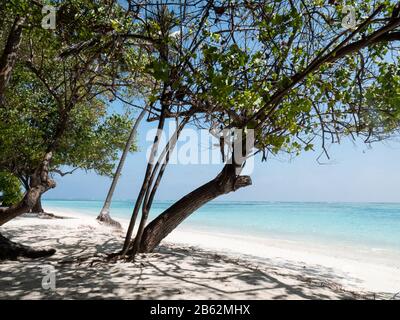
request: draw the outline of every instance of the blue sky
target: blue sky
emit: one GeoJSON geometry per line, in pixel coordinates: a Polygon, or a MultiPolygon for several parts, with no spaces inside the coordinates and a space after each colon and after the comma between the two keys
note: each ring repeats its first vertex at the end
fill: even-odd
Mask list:
{"type": "MultiPolygon", "coordinates": [[[[394,141],[374,144],[370,147],[361,143],[356,145],[349,141],[345,141],[340,145],[331,146],[330,151],[331,160],[326,164],[322,165],[317,162],[319,152],[307,152],[291,160],[287,158],[272,158],[265,162],[255,161],[255,168],[252,175],[253,185],[220,198],[220,200],[249,201],[253,200],[264,201],[333,201],[356,202],[400,202],[400,193],[399,189],[400,177],[399,169],[400,149],[400,143],[394,141]]],[[[178,199],[195,188],[211,179],[219,172],[221,165],[191,165],[173,164],[168,166],[156,198],[160,200],[171,200],[178,199]]],[[[76,171],[73,175],[69,175],[62,178],[57,177],[57,188],[47,192],[44,198],[51,199],[103,199],[107,192],[111,179],[99,176],[92,172],[76,171]]],[[[146,164],[145,152],[148,145],[145,138],[148,129],[153,128],[155,123],[148,124],[143,122],[140,126],[138,140],[140,152],[129,155],[118,186],[116,190],[114,199],[123,200],[135,198],[141,184],[146,164]]]]}
{"type": "MultiPolygon", "coordinates": [[[[361,143],[355,145],[349,141],[343,141],[342,145],[335,145],[330,148],[331,160],[326,164],[322,165],[316,162],[321,150],[313,152],[306,152],[290,161],[286,158],[272,158],[262,163],[256,158],[255,169],[252,175],[253,185],[220,198],[218,200],[301,201],[378,202],[400,202],[400,193],[399,189],[400,177],[399,169],[400,149],[400,142],[375,143],[370,147],[361,143]]],[[[176,200],[211,179],[218,173],[222,165],[172,165],[168,167],[156,196],[157,200],[176,200]]],[[[92,172],[77,171],[73,174],[61,178],[57,176],[57,188],[48,191],[43,198],[64,199],[104,199],[112,179],[99,176],[92,172]]],[[[141,123],[138,140],[141,151],[134,154],[129,155],[114,197],[119,200],[135,199],[141,184],[146,164],[145,151],[147,147],[145,139],[147,131],[156,124],[141,123]]],[[[121,107],[117,105],[114,110],[120,111],[121,107]]]]}

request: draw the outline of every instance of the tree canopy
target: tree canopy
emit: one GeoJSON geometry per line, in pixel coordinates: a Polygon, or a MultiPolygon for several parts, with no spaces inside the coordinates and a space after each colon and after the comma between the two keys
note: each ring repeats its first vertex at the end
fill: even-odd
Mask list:
{"type": "MultiPolygon", "coordinates": [[[[251,177],[241,175],[246,159],[260,152],[265,160],[268,155],[283,152],[298,154],[304,151],[319,150],[328,156],[326,144],[340,143],[343,138],[361,139],[367,143],[392,137],[398,133],[400,112],[400,72],[399,68],[400,18],[400,2],[387,0],[348,1],[296,0],[236,1],[231,0],[179,1],[96,1],[82,0],[45,2],[57,6],[57,28],[49,31],[40,27],[42,2],[24,0],[5,3],[0,8],[9,18],[3,22],[1,34],[4,46],[0,62],[0,105],[3,117],[0,125],[3,153],[0,157],[0,165],[13,172],[22,162],[33,163],[29,189],[20,205],[0,214],[0,225],[26,210],[42,193],[55,186],[48,173],[62,164],[96,170],[104,175],[111,172],[110,162],[115,159],[114,147],[120,146],[127,134],[129,122],[125,116],[107,114],[110,99],[147,111],[147,121],[155,123],[160,132],[169,118],[177,121],[176,134],[165,145],[161,145],[159,133],[154,139],[142,186],[136,201],[122,254],[150,251],[183,220],[207,202],[251,184],[251,177]],[[179,134],[187,124],[198,128],[239,129],[254,132],[254,149],[246,146],[240,161],[226,162],[217,176],[179,200],[148,224],[149,212],[179,134]],[[132,241],[133,229],[140,214],[138,233],[132,241]]],[[[233,144],[242,142],[237,137],[233,144]]]]}
{"type": "Polygon", "coordinates": [[[0,204],[3,206],[10,206],[15,204],[22,199],[22,194],[20,181],[16,177],[9,173],[5,172],[0,172],[0,193],[3,195],[0,195],[0,204]]]}
{"type": "MultiPolygon", "coordinates": [[[[260,151],[276,153],[284,150],[297,152],[313,149],[317,136],[321,142],[339,142],[342,137],[352,135],[363,136],[366,142],[385,138],[398,128],[399,110],[399,17],[395,10],[395,1],[364,1],[355,3],[358,23],[353,30],[342,26],[344,3],[327,4],[323,1],[253,1],[235,2],[225,1],[209,1],[199,8],[197,3],[188,1],[183,5],[165,5],[163,10],[149,4],[146,8],[146,15],[150,12],[159,20],[147,19],[146,34],[155,44],[148,70],[160,83],[169,85],[171,99],[166,112],[172,116],[184,115],[190,110],[207,125],[256,129],[256,146],[260,151]],[[178,38],[169,36],[177,32],[178,38]]],[[[162,101],[165,89],[162,85],[153,92],[152,101],[162,101]]]]}
{"type": "Polygon", "coordinates": [[[1,11],[7,19],[3,22],[2,37],[5,43],[0,62],[0,73],[4,75],[0,89],[2,114],[0,127],[2,155],[0,159],[0,167],[21,177],[29,177],[29,183],[24,183],[28,190],[19,206],[7,209],[8,214],[1,215],[0,223],[4,223],[16,215],[29,210],[45,191],[56,186],[50,174],[59,170],[62,165],[88,170],[92,169],[101,174],[111,175],[118,152],[124,146],[133,122],[130,114],[114,114],[108,110],[115,97],[115,91],[120,92],[119,98],[128,106],[131,96],[138,96],[146,87],[135,74],[136,66],[131,64],[136,52],[128,48],[123,50],[115,29],[121,27],[115,24],[116,18],[120,22],[126,18],[121,7],[114,3],[99,3],[91,1],[45,2],[57,6],[57,28],[53,30],[42,27],[42,2],[23,0],[1,4],[1,11]],[[21,33],[16,26],[16,22],[24,29],[21,33]],[[129,99],[122,99],[130,93],[129,99]]]}
{"type": "MultiPolygon", "coordinates": [[[[0,115],[0,161],[1,167],[23,178],[28,177],[35,171],[52,139],[56,126],[60,119],[60,115],[57,104],[52,99],[42,83],[37,81],[35,77],[26,70],[16,67],[11,84],[12,88],[6,93],[6,108],[0,115]],[[7,105],[13,106],[7,109],[7,105]]],[[[60,173],[60,166],[67,166],[71,168],[80,168],[86,170],[93,170],[102,175],[111,176],[114,168],[114,163],[118,156],[118,150],[122,149],[127,138],[132,124],[131,116],[127,114],[107,114],[107,102],[97,99],[92,99],[91,101],[77,104],[69,116],[69,123],[68,130],[61,138],[59,145],[51,163],[51,171],[60,173]]]]}
{"type": "MultiPolygon", "coordinates": [[[[179,118],[182,126],[188,123],[208,128],[255,130],[255,150],[246,150],[243,160],[255,153],[262,153],[264,160],[270,154],[285,152],[297,154],[303,151],[320,149],[328,155],[326,143],[339,143],[345,137],[361,137],[366,143],[394,136],[399,126],[399,53],[400,27],[399,4],[393,1],[369,1],[327,4],[323,1],[272,1],[212,1],[160,2],[156,4],[131,1],[142,21],[140,32],[147,38],[149,61],[146,71],[156,83],[148,99],[153,121],[158,121],[158,128],[162,129],[167,118],[179,118]],[[342,22],[346,17],[345,4],[356,6],[355,26],[349,27],[342,22]]],[[[168,161],[168,152],[160,152],[157,160],[151,157],[133,214],[123,253],[151,250],[187,216],[212,199],[251,184],[250,177],[239,176],[245,161],[226,165],[217,177],[182,198],[147,225],[148,212],[168,161]],[[142,213],[138,232],[129,251],[130,231],[135,223],[141,207],[142,213]]],[[[154,151],[160,148],[157,136],[154,142],[154,151]]],[[[173,148],[173,141],[166,145],[173,148]]]]}

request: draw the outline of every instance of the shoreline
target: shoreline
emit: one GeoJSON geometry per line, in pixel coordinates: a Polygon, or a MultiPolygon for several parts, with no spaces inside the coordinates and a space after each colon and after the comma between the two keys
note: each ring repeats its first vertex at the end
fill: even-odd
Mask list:
{"type": "MultiPolygon", "coordinates": [[[[163,242],[198,247],[224,254],[244,256],[249,259],[274,261],[283,265],[288,261],[308,265],[319,265],[326,268],[332,268],[349,280],[342,283],[345,288],[356,288],[361,290],[396,293],[400,291],[400,254],[389,250],[383,252],[365,251],[365,247],[339,246],[315,243],[311,245],[307,242],[273,238],[263,238],[255,236],[222,232],[210,232],[189,227],[175,229],[163,242]],[[381,273],[387,275],[382,277],[381,273]]],[[[72,215],[92,219],[94,218],[88,214],[74,212],[74,210],[65,211],[49,207],[50,211],[58,215],[72,215]]],[[[120,222],[125,232],[130,220],[117,217],[116,220],[120,222]]]]}
{"type": "MultiPolygon", "coordinates": [[[[400,290],[400,261],[395,265],[388,265],[374,261],[362,261],[361,257],[346,258],[335,253],[321,252],[321,248],[305,248],[298,244],[282,241],[262,241],[255,237],[233,237],[229,235],[178,229],[168,236],[157,253],[146,255],[143,263],[159,273],[172,268],[171,273],[177,269],[181,270],[178,277],[185,278],[183,284],[185,288],[181,294],[178,287],[176,293],[168,297],[160,294],[163,298],[191,299],[202,298],[209,299],[217,297],[228,299],[249,298],[244,292],[252,292],[251,297],[257,299],[279,299],[281,291],[294,287],[291,293],[280,298],[305,299],[309,298],[334,299],[353,298],[357,293],[361,296],[390,298],[400,290]],[[247,288],[243,290],[211,290],[207,279],[220,277],[220,273],[240,269],[242,273],[251,272],[245,282],[240,276],[221,285],[231,288],[247,288]],[[270,285],[267,279],[272,276],[283,278],[278,281],[287,284],[286,288],[260,290],[259,283],[270,285]],[[198,283],[192,284],[186,281],[186,276],[196,272],[200,274],[196,278],[204,278],[206,284],[198,283]],[[197,265],[192,265],[193,260],[212,260],[205,264],[213,267],[205,268],[200,272],[197,265]],[[167,259],[155,259],[160,253],[167,254],[167,259]],[[263,269],[262,281],[258,279],[263,269]],[[307,291],[306,296],[298,293],[307,291]],[[252,266],[249,272],[248,265],[252,266]]],[[[51,212],[59,216],[65,216],[74,219],[54,219],[18,218],[2,227],[2,231],[13,240],[29,245],[54,247],[57,251],[56,255],[48,259],[49,263],[58,265],[60,259],[78,258],[83,254],[101,254],[120,249],[125,233],[120,231],[116,233],[109,228],[98,224],[93,217],[73,210],[61,210],[49,208],[51,212]]],[[[147,280],[142,282],[145,293],[138,295],[123,287],[118,287],[121,293],[110,293],[107,287],[102,291],[107,297],[130,298],[133,294],[135,299],[157,298],[157,290],[163,291],[170,286],[171,275],[158,280],[162,287],[155,290],[153,294],[149,294],[147,280]]],[[[47,263],[47,259],[38,262],[0,262],[1,278],[27,278],[26,272],[21,271],[17,277],[14,270],[19,268],[18,263],[22,263],[27,266],[47,263]]],[[[12,284],[9,291],[3,279],[0,283],[0,287],[5,289],[0,298],[13,298],[13,294],[18,294],[12,284]]],[[[112,269],[117,268],[121,273],[121,268],[133,276],[138,271],[132,266],[117,263],[112,269]]],[[[38,287],[27,297],[38,298],[44,295],[38,287]]],[[[77,297],[68,293],[70,289],[64,288],[65,296],[72,298],[77,297]]],[[[148,280],[153,283],[158,276],[151,273],[148,280]]],[[[87,276],[88,269],[77,266],[83,274],[87,276]]],[[[117,219],[126,228],[127,220],[117,219]]],[[[81,278],[78,286],[86,287],[81,278]]],[[[79,298],[85,298],[84,293],[79,293],[79,298]]],[[[89,292],[86,298],[94,298],[89,292]]],[[[122,280],[117,277],[116,282],[122,280]]]]}
{"type": "MultiPolygon", "coordinates": [[[[355,220],[350,217],[354,214],[351,208],[341,208],[345,210],[350,210],[349,215],[337,213],[342,211],[334,207],[317,209],[308,207],[297,212],[298,208],[272,208],[264,207],[260,210],[245,206],[243,208],[239,205],[229,209],[214,204],[210,204],[196,214],[193,218],[189,219],[179,226],[178,230],[187,230],[202,233],[221,234],[221,236],[252,238],[256,241],[263,240],[292,243],[305,247],[322,247],[336,248],[340,251],[362,252],[375,257],[382,253],[381,257],[390,260],[400,261],[400,239],[397,234],[400,227],[400,219],[393,221],[393,227],[387,227],[391,224],[384,221],[391,221],[393,213],[393,220],[400,211],[400,206],[393,212],[384,212],[383,217],[379,219],[380,212],[370,215],[368,211],[375,210],[386,210],[386,208],[364,208],[366,218],[362,217],[364,212],[355,212],[355,220]],[[250,214],[249,220],[238,223],[238,217],[244,214],[250,214]],[[330,209],[336,217],[326,219],[330,209]],[[284,217],[278,218],[283,210],[284,217]],[[338,226],[331,227],[337,222],[338,226]],[[297,218],[304,215],[304,219],[297,218]],[[230,210],[232,214],[226,215],[230,210]],[[296,221],[291,221],[292,216],[296,221]],[[306,210],[312,210],[308,214],[306,210]],[[220,215],[218,209],[222,210],[220,215]],[[347,228],[346,224],[352,226],[347,228]],[[227,222],[226,219],[233,219],[227,222]],[[265,213],[266,218],[262,218],[265,213]]],[[[85,215],[96,217],[101,208],[100,203],[95,206],[84,204],[80,205],[73,202],[70,208],[68,201],[54,207],[51,201],[45,206],[54,210],[68,210],[72,213],[78,211],[85,215]]],[[[114,219],[125,221],[129,221],[131,211],[124,202],[124,206],[117,205],[112,211],[114,219]]],[[[157,202],[153,214],[148,219],[152,219],[165,208],[157,202]]]]}

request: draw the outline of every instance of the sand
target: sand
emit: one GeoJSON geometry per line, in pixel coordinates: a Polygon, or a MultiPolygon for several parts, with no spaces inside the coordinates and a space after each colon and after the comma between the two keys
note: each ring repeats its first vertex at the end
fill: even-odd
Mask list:
{"type": "MultiPolygon", "coordinates": [[[[98,224],[94,218],[74,212],[51,210],[56,214],[68,217],[68,219],[42,219],[31,217],[17,218],[1,227],[0,232],[14,241],[36,247],[52,247],[57,249],[56,254],[48,258],[34,260],[24,259],[0,262],[0,299],[391,299],[400,289],[400,261],[368,258],[364,255],[345,254],[338,251],[328,251],[321,247],[306,248],[300,244],[282,241],[243,237],[184,229],[171,234],[153,254],[140,255],[135,262],[104,263],[102,258],[107,254],[120,249],[123,241],[124,233],[98,224]],[[42,288],[42,280],[50,266],[54,267],[55,290],[42,288]]],[[[127,221],[121,221],[125,228],[127,221]]]]}

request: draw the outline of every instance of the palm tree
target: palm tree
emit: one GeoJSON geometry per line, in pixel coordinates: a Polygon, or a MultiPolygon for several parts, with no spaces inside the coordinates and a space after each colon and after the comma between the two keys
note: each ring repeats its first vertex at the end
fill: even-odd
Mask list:
{"type": "Polygon", "coordinates": [[[141,112],[136,120],[126,144],[119,163],[115,174],[114,175],[113,180],[110,187],[105,201],[102,209],[100,213],[96,219],[101,222],[117,228],[121,228],[121,224],[111,218],[110,213],[110,207],[113,195],[119,178],[127,156],[136,136],[137,129],[147,110],[144,108],[141,112]]]}

